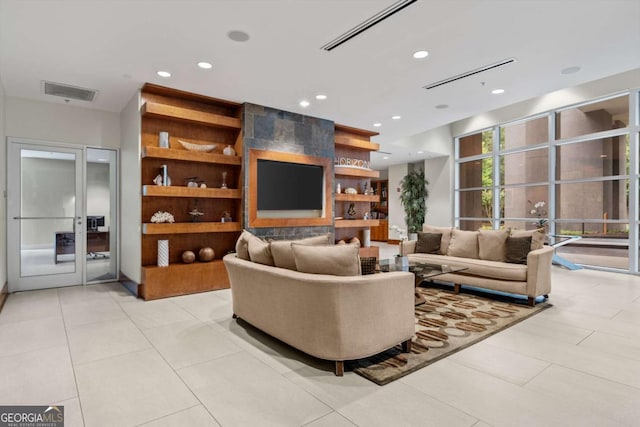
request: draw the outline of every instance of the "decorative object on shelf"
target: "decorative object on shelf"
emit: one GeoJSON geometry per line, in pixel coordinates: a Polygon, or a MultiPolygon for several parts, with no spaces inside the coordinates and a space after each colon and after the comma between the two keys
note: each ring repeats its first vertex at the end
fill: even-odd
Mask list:
{"type": "Polygon", "coordinates": [[[196,176],[194,177],[190,177],[186,178],[187,183],[187,187],[192,188],[196,188],[199,186],[197,180],[198,177],[196,176]]]}
{"type": "Polygon", "coordinates": [[[349,187],[345,189],[344,193],[347,194],[357,194],[357,190],[356,189],[352,187],[349,187]]]}
{"type": "Polygon", "coordinates": [[[228,188],[226,182],[227,172],[225,171],[223,172],[222,173],[222,182],[221,189],[226,189],[228,188]]]}
{"type": "Polygon", "coordinates": [[[236,153],[234,149],[231,145],[227,145],[223,150],[223,154],[229,156],[235,156],[236,154],[236,153]]]}
{"type": "Polygon", "coordinates": [[[334,160],[334,167],[348,167],[364,169],[370,170],[370,162],[367,160],[347,158],[345,157],[336,157],[334,160]]]}
{"type": "Polygon", "coordinates": [[[428,192],[427,188],[428,182],[425,178],[424,171],[422,169],[409,172],[400,182],[400,200],[405,212],[405,221],[408,233],[416,233],[422,230],[427,209],[425,200],[428,196],[428,192]]]}
{"type": "Polygon", "coordinates": [[[156,185],[161,186],[163,185],[162,175],[160,174],[158,174],[154,179],[153,181],[156,185]]]}
{"type": "Polygon", "coordinates": [[[350,204],[347,211],[348,215],[348,219],[352,220],[355,219],[356,212],[354,203],[350,203],[350,204]]]}
{"type": "Polygon", "coordinates": [[[195,261],[196,257],[194,252],[189,250],[182,252],[182,260],[185,264],[189,264],[195,261]]]}
{"type": "Polygon", "coordinates": [[[162,165],[160,168],[160,173],[162,180],[162,185],[165,186],[171,186],[171,179],[169,175],[168,174],[168,169],[167,165],[162,165]]]}
{"type": "Polygon", "coordinates": [[[361,246],[361,242],[359,238],[357,237],[353,237],[349,242],[349,244],[357,245],[359,247],[361,246]]]}
{"type": "Polygon", "coordinates": [[[363,232],[363,247],[370,247],[371,245],[371,230],[369,229],[364,229],[363,232]]]}
{"type": "Polygon", "coordinates": [[[532,207],[529,214],[536,216],[537,220],[533,224],[540,228],[544,228],[548,222],[547,216],[547,212],[545,208],[546,203],[543,201],[539,201],[534,204],[528,199],[528,204],[532,207]]]}
{"type": "Polygon", "coordinates": [[[214,150],[217,146],[217,144],[206,144],[208,145],[194,144],[186,141],[180,140],[178,140],[181,145],[187,150],[189,151],[206,152],[210,152],[214,150]]]}
{"type": "Polygon", "coordinates": [[[365,220],[369,220],[369,212],[365,212],[363,216],[364,221],[365,220]]]}
{"type": "Polygon", "coordinates": [[[215,253],[213,249],[209,247],[204,247],[200,249],[198,256],[199,261],[204,262],[208,262],[213,260],[215,255],[215,253]]]}
{"type": "Polygon", "coordinates": [[[198,202],[196,198],[194,201],[195,206],[194,207],[189,213],[191,217],[192,222],[197,222],[199,221],[199,217],[204,215],[204,213],[198,210],[198,202]]]}
{"type": "Polygon", "coordinates": [[[158,146],[161,148],[169,148],[169,133],[164,131],[160,131],[162,132],[159,132],[159,137],[158,146]]]}
{"type": "Polygon", "coordinates": [[[158,212],[154,213],[150,220],[153,223],[174,223],[175,221],[174,216],[168,212],[162,211],[156,211],[158,212]]]}
{"type": "Polygon", "coordinates": [[[229,212],[230,211],[223,211],[221,219],[221,222],[225,223],[226,222],[232,222],[232,218],[229,212]]]}
{"type": "Polygon", "coordinates": [[[336,187],[336,194],[340,194],[341,192],[341,185],[339,182],[336,187]]]}
{"type": "Polygon", "coordinates": [[[200,184],[200,188],[207,188],[206,184],[203,182],[200,184]]]}
{"type": "Polygon", "coordinates": [[[157,263],[158,267],[168,267],[169,263],[169,240],[158,240],[157,263]]]}

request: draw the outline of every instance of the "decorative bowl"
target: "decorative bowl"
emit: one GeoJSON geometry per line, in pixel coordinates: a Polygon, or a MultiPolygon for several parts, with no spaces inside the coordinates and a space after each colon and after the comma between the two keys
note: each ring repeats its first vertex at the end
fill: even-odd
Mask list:
{"type": "Polygon", "coordinates": [[[187,150],[189,151],[208,152],[213,151],[217,146],[217,144],[213,144],[205,145],[195,144],[181,140],[178,139],[179,143],[187,150]]]}

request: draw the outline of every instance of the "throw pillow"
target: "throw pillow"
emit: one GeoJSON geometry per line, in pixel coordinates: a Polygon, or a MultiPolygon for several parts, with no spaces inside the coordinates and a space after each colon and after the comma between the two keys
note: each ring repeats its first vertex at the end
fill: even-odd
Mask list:
{"type": "Polygon", "coordinates": [[[478,259],[479,255],[478,238],[478,231],[466,231],[454,229],[452,232],[451,241],[448,248],[447,255],[457,257],[478,259]]]}
{"type": "Polygon", "coordinates": [[[422,232],[433,233],[442,233],[442,237],[440,247],[440,255],[447,255],[449,245],[451,240],[453,227],[441,227],[431,226],[424,223],[422,232]]]}
{"type": "Polygon", "coordinates": [[[291,246],[294,256],[297,270],[301,272],[319,274],[325,274],[339,276],[357,276],[361,274],[361,269],[358,246],[352,245],[307,246],[293,242],[291,246]]]}
{"type": "Polygon", "coordinates": [[[235,250],[237,257],[246,260],[250,260],[248,249],[248,239],[252,234],[244,229],[242,233],[239,237],[237,241],[235,246],[235,250]]]}
{"type": "Polygon", "coordinates": [[[250,259],[253,262],[273,266],[274,264],[270,249],[270,244],[266,242],[251,233],[248,237],[248,251],[250,259]]]}
{"type": "Polygon", "coordinates": [[[527,256],[531,249],[532,240],[532,236],[524,236],[522,237],[511,237],[507,238],[505,246],[506,250],[505,255],[505,261],[509,263],[527,264],[527,256]]]}
{"type": "Polygon", "coordinates": [[[496,230],[486,230],[480,229],[478,237],[479,253],[479,258],[483,260],[498,261],[504,261],[505,257],[505,243],[509,235],[510,229],[496,230]]]}
{"type": "Polygon", "coordinates": [[[276,267],[284,268],[292,270],[296,270],[296,266],[294,256],[290,244],[294,242],[311,246],[324,245],[330,244],[330,234],[325,234],[323,235],[315,236],[293,241],[289,240],[273,241],[270,244],[270,248],[274,263],[276,267]]]}
{"type": "Polygon", "coordinates": [[[440,254],[440,248],[442,237],[442,233],[431,233],[417,232],[418,236],[415,253],[419,253],[436,254],[440,254]]]}
{"type": "Polygon", "coordinates": [[[540,229],[528,230],[511,230],[510,237],[523,237],[530,236],[532,237],[531,246],[531,250],[534,250],[543,248],[546,236],[545,228],[538,228],[540,229]]]}

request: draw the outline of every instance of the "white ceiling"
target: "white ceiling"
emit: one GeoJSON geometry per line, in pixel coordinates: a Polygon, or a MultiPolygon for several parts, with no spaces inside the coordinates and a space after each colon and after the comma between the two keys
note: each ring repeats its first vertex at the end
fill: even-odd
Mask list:
{"type": "Polygon", "coordinates": [[[99,90],[95,102],[71,101],[71,105],[119,112],[145,81],[230,100],[255,103],[333,120],[339,123],[381,132],[374,140],[381,143],[381,150],[393,153],[386,162],[377,154],[373,159],[374,168],[407,160],[393,155],[399,139],[486,111],[561,89],[640,67],[640,0],[420,0],[329,53],[319,47],[395,2],[387,0],[0,0],[0,78],[8,96],[63,103],[62,99],[42,94],[41,80],[99,90]],[[510,57],[518,62],[428,91],[422,86],[510,57]],[[241,44],[226,37],[230,30],[245,30],[251,39],[241,44]],[[412,52],[423,49],[431,52],[425,60],[413,60],[412,52]],[[573,66],[582,67],[578,73],[563,76],[561,69],[573,66]],[[202,70],[195,66],[198,61],[212,62],[213,70],[202,70]],[[173,73],[170,79],[159,78],[155,72],[162,69],[173,73]],[[306,98],[313,104],[304,110],[297,103],[306,98]],[[329,97],[324,101],[315,101],[314,96],[321,92],[329,97]],[[503,95],[491,95],[493,88],[505,88],[503,95]],[[434,109],[437,104],[448,104],[448,109],[434,109]],[[402,120],[391,120],[392,115],[402,115],[402,120]],[[373,122],[384,124],[374,129],[373,122]]]}

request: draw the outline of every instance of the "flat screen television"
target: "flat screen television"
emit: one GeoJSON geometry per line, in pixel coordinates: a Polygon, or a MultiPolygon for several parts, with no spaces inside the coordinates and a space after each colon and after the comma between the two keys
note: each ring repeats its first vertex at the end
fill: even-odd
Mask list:
{"type": "Polygon", "coordinates": [[[87,216],[87,229],[90,231],[98,231],[98,227],[103,227],[105,224],[104,219],[105,221],[105,216],[87,216]]]}
{"type": "Polygon", "coordinates": [[[324,179],[323,166],[258,159],[257,164],[257,207],[259,211],[283,211],[322,210],[324,198],[324,179]]]}

